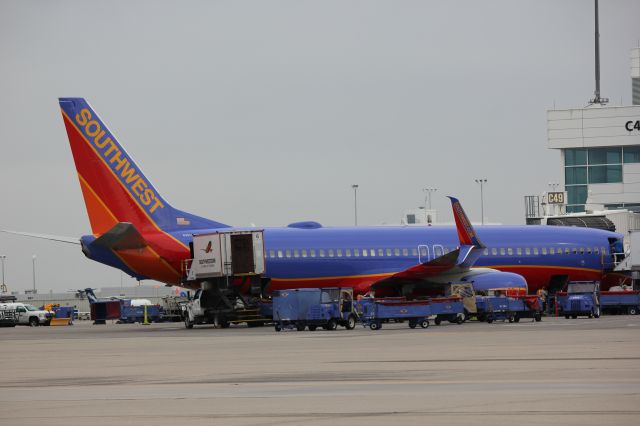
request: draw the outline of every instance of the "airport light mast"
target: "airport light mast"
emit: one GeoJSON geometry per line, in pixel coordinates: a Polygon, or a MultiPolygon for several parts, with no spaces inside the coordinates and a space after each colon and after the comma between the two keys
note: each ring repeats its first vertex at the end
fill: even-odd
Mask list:
{"type": "Polygon", "coordinates": [[[603,105],[609,102],[609,98],[602,98],[600,95],[600,62],[599,33],[599,15],[598,0],[594,0],[595,10],[595,87],[594,98],[589,101],[590,104],[596,104],[603,105]]]}
{"type": "Polygon", "coordinates": [[[475,179],[475,182],[479,184],[480,185],[481,201],[481,224],[484,225],[484,209],[483,190],[483,185],[489,181],[485,178],[481,178],[483,179],[475,179]]]}
{"type": "Polygon", "coordinates": [[[7,292],[7,289],[5,281],[5,260],[7,256],[5,255],[0,255],[0,259],[2,266],[2,283],[0,287],[0,292],[5,293],[7,292]]]}
{"type": "Polygon", "coordinates": [[[432,208],[432,193],[438,190],[437,189],[437,188],[426,187],[428,188],[423,188],[423,192],[425,193],[425,209],[427,209],[427,204],[430,211],[432,208]]]}
{"type": "Polygon", "coordinates": [[[33,281],[33,294],[36,294],[36,260],[37,256],[34,254],[32,257],[32,263],[33,281]]]}

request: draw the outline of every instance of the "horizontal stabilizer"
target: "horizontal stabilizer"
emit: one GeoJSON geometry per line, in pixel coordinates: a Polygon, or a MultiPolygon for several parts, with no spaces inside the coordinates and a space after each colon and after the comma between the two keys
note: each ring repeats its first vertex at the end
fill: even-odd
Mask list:
{"type": "Polygon", "coordinates": [[[99,237],[90,244],[107,248],[114,250],[137,249],[146,247],[147,243],[135,227],[130,223],[122,222],[117,224],[104,234],[99,237]]]}
{"type": "Polygon", "coordinates": [[[52,235],[31,233],[16,231],[6,230],[2,230],[2,232],[8,233],[16,235],[25,236],[29,237],[49,240],[53,241],[79,245],[80,243],[80,239],[75,237],[58,236],[52,235]]]}

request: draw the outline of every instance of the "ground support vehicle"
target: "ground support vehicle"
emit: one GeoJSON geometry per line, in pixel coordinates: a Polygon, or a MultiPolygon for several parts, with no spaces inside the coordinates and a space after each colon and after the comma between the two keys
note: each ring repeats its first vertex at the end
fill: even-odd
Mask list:
{"type": "Polygon", "coordinates": [[[356,302],[356,311],[360,321],[365,327],[367,326],[373,330],[379,330],[384,322],[395,321],[402,321],[407,320],[410,328],[416,328],[418,325],[423,328],[428,328],[430,324],[428,318],[432,313],[429,300],[419,300],[409,301],[404,298],[386,298],[382,299],[368,298],[364,298],[356,302]]]}
{"type": "Polygon", "coordinates": [[[448,321],[452,323],[462,324],[465,320],[465,307],[462,298],[458,297],[450,297],[448,298],[433,298],[429,300],[430,304],[430,314],[435,316],[434,321],[436,325],[440,325],[442,321],[448,321]]]}
{"type": "Polygon", "coordinates": [[[161,321],[170,322],[179,322],[183,320],[182,314],[182,310],[181,305],[185,304],[189,301],[188,297],[185,292],[185,296],[166,296],[162,298],[161,313],[161,321]]]}
{"type": "Polygon", "coordinates": [[[624,314],[637,315],[640,311],[640,291],[608,291],[600,293],[600,305],[603,313],[624,314]]]}
{"type": "Polygon", "coordinates": [[[28,325],[33,327],[41,325],[49,326],[54,313],[52,312],[44,310],[40,310],[32,305],[18,302],[14,303],[6,303],[0,304],[0,311],[15,311],[17,325],[28,325]]]}
{"type": "Polygon", "coordinates": [[[586,316],[590,318],[599,318],[600,314],[600,301],[599,282],[593,281],[577,281],[568,283],[566,292],[558,292],[556,295],[558,314],[564,315],[566,319],[573,318],[580,316],[586,316]]]}
{"type": "Polygon", "coordinates": [[[15,327],[17,324],[17,318],[16,311],[13,309],[7,309],[3,310],[0,310],[0,327],[15,327]]]}
{"type": "Polygon", "coordinates": [[[489,296],[477,296],[476,300],[477,306],[477,317],[479,321],[485,321],[489,323],[498,320],[513,322],[519,322],[521,318],[531,318],[538,323],[542,318],[542,305],[541,301],[537,296],[521,295],[505,296],[507,295],[491,295],[489,296]]]}
{"type": "Polygon", "coordinates": [[[307,328],[314,332],[319,326],[327,330],[335,330],[339,325],[349,329],[355,328],[357,318],[353,308],[353,288],[305,288],[274,291],[272,299],[272,308],[274,325],[276,332],[286,328],[294,328],[301,332],[307,328]]]}

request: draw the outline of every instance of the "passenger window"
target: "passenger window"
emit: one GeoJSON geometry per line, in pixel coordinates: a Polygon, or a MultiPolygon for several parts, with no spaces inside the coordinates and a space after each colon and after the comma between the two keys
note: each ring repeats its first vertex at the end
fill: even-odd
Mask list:
{"type": "Polygon", "coordinates": [[[602,254],[606,254],[607,251],[606,251],[605,247],[601,247],[601,252],[602,254]]]}
{"type": "Polygon", "coordinates": [[[270,251],[269,249],[269,257],[271,258],[275,258],[275,251],[271,249],[270,251]]]}
{"type": "Polygon", "coordinates": [[[513,255],[513,249],[509,247],[508,249],[507,247],[507,254],[509,255],[513,255]]]}
{"type": "Polygon", "coordinates": [[[345,249],[345,256],[347,257],[351,257],[351,250],[349,249],[345,249]]]}
{"type": "Polygon", "coordinates": [[[396,256],[400,256],[400,249],[396,248],[394,250],[394,255],[396,256]]]}
{"type": "Polygon", "coordinates": [[[314,258],[316,257],[316,253],[315,249],[311,249],[310,252],[311,257],[314,258]]]}
{"type": "Polygon", "coordinates": [[[580,254],[583,255],[585,250],[584,251],[584,247],[580,247],[579,250],[580,254]]]}
{"type": "Polygon", "coordinates": [[[298,249],[294,249],[294,257],[297,258],[300,256],[299,250],[298,249]]]}
{"type": "Polygon", "coordinates": [[[408,257],[408,250],[409,249],[405,248],[401,250],[403,251],[402,252],[403,256],[408,257]]]}
{"type": "Polygon", "coordinates": [[[587,247],[587,252],[588,254],[592,254],[592,252],[591,247],[587,247]]]}
{"type": "Polygon", "coordinates": [[[572,252],[575,256],[576,255],[578,251],[577,248],[574,247],[572,250],[572,252]]]}
{"type": "Polygon", "coordinates": [[[378,249],[378,256],[384,256],[384,252],[383,249],[378,249]]]}
{"type": "Polygon", "coordinates": [[[278,250],[277,252],[278,256],[278,258],[283,258],[283,252],[282,250],[278,250]]]}
{"type": "Polygon", "coordinates": [[[526,255],[530,255],[531,253],[531,249],[527,247],[526,249],[525,247],[525,253],[526,255]]]}
{"type": "Polygon", "coordinates": [[[307,250],[305,249],[304,248],[301,252],[302,257],[305,258],[307,257],[307,250]]]}
{"type": "Polygon", "coordinates": [[[555,255],[555,249],[556,248],[552,247],[549,249],[549,253],[553,255],[554,253],[555,255]]]}
{"type": "MultiPolygon", "coordinates": [[[[360,255],[360,250],[356,248],[355,250],[354,248],[354,255],[355,257],[359,257],[360,255]]],[[[366,253],[366,249],[364,252],[366,253]]],[[[366,254],[365,255],[366,257],[366,254]]]]}
{"type": "Polygon", "coordinates": [[[342,257],[342,249],[338,249],[336,250],[337,256],[338,257],[342,257]]]}
{"type": "Polygon", "coordinates": [[[492,248],[491,251],[492,255],[495,256],[496,256],[498,252],[497,253],[497,248],[492,248]]]}
{"type": "Polygon", "coordinates": [[[442,256],[442,247],[438,246],[434,246],[433,248],[434,252],[434,257],[438,257],[442,256]]]}
{"type": "Polygon", "coordinates": [[[292,257],[291,256],[291,250],[288,250],[288,248],[285,252],[285,256],[288,258],[292,257]]]}
{"type": "Polygon", "coordinates": [[[375,249],[370,249],[370,255],[371,257],[375,257],[376,256],[375,249]]]}
{"type": "Polygon", "coordinates": [[[594,253],[597,254],[599,254],[599,248],[597,247],[594,248],[594,253]]]}
{"type": "Polygon", "coordinates": [[[391,256],[392,254],[391,249],[389,248],[386,249],[386,254],[387,256],[391,256]]]}
{"type": "Polygon", "coordinates": [[[547,249],[546,247],[542,247],[541,250],[542,255],[546,255],[547,253],[547,249]]]}
{"type": "Polygon", "coordinates": [[[334,250],[332,249],[328,249],[328,257],[334,257],[334,250]]]}
{"type": "Polygon", "coordinates": [[[538,255],[539,253],[539,251],[537,247],[533,248],[533,253],[534,255],[538,255]]]}
{"type": "Polygon", "coordinates": [[[413,248],[411,252],[413,257],[417,256],[417,249],[415,248],[413,248]]]}
{"type": "Polygon", "coordinates": [[[566,255],[569,255],[570,254],[570,250],[567,246],[564,251],[566,255]]]}
{"type": "Polygon", "coordinates": [[[422,246],[421,248],[420,246],[420,256],[422,257],[426,257],[427,255],[427,251],[426,247],[422,246]]]}
{"type": "Polygon", "coordinates": [[[319,257],[323,258],[325,257],[325,253],[324,249],[320,249],[319,252],[319,257]]]}
{"type": "Polygon", "coordinates": [[[516,251],[517,255],[520,256],[522,255],[522,248],[517,248],[516,251]]]}
{"type": "Polygon", "coordinates": [[[489,255],[489,249],[487,248],[485,248],[483,252],[484,255],[487,256],[489,255]]]}
{"type": "Polygon", "coordinates": [[[504,256],[506,253],[505,248],[500,248],[500,255],[504,256]]]}
{"type": "Polygon", "coordinates": [[[444,249],[444,253],[447,254],[450,252],[449,248],[445,247],[444,249]]]}

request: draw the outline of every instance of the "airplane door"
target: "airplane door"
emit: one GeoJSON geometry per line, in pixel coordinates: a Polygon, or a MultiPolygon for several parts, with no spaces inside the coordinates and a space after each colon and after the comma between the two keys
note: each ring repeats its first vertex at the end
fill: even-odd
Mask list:
{"type": "Polygon", "coordinates": [[[429,247],[426,245],[418,245],[418,251],[419,263],[424,263],[429,261],[430,260],[429,251],[429,247]]]}

